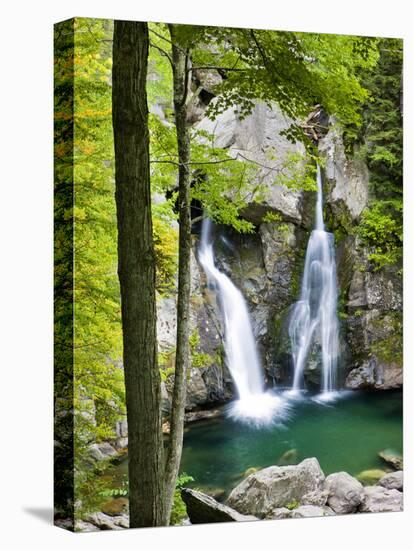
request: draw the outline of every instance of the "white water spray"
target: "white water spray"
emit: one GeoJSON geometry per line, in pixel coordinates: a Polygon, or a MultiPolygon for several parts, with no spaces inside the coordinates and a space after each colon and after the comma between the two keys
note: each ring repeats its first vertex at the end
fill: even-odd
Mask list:
{"type": "Polygon", "coordinates": [[[224,326],[224,345],[227,364],[238,393],[238,400],[233,403],[230,413],[233,417],[242,418],[257,424],[265,423],[272,421],[275,410],[281,403],[281,399],[270,392],[265,391],[262,371],[246,303],[241,293],[227,276],[216,267],[211,236],[211,223],[210,219],[204,219],[202,227],[202,234],[198,257],[210,283],[216,285],[224,326]]]}
{"type": "Polygon", "coordinates": [[[322,394],[327,400],[336,387],[336,375],[339,344],[337,309],[337,294],[336,271],[333,234],[326,232],[324,228],[323,211],[322,182],[320,168],[317,166],[317,181],[318,191],[317,196],[315,228],[312,232],[307,247],[300,299],[293,307],[289,325],[289,332],[294,366],[293,393],[297,393],[304,388],[304,370],[309,351],[317,338],[321,349],[322,375],[322,394]]]}

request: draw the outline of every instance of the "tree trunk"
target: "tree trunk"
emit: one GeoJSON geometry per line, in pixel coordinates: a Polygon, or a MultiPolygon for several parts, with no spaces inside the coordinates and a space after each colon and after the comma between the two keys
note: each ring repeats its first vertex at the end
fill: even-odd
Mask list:
{"type": "Polygon", "coordinates": [[[113,87],[112,98],[115,153],[115,170],[118,237],[118,273],[120,282],[123,335],[123,349],[129,445],[129,487],[130,527],[161,525],[163,520],[163,476],[164,470],[160,404],[160,375],[157,362],[155,281],[155,259],[152,231],[150,187],[148,118],[146,87],[148,48],[148,30],[147,23],[115,21],[113,47],[113,87]]]}
{"type": "Polygon", "coordinates": [[[165,472],[165,522],[169,523],[173,500],[173,496],[181,458],[183,441],[184,414],[186,397],[186,382],[187,374],[190,364],[189,326],[190,280],[191,223],[190,210],[190,174],[189,170],[190,152],[190,145],[189,134],[186,122],[187,115],[186,100],[188,88],[188,59],[189,53],[184,51],[178,44],[175,25],[169,25],[169,29],[172,43],[173,83],[175,119],[178,145],[179,167],[179,193],[178,197],[179,213],[179,257],[178,280],[177,321],[176,356],[174,386],[170,424],[170,433],[168,453],[165,472]]]}

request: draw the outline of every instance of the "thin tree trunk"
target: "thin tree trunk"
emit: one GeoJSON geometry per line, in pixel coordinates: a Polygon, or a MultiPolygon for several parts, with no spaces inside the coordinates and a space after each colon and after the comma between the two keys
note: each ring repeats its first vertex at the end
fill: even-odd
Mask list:
{"type": "Polygon", "coordinates": [[[184,414],[186,397],[186,380],[190,362],[189,331],[191,225],[190,208],[190,174],[189,170],[190,152],[190,145],[189,134],[186,122],[187,115],[186,102],[188,87],[187,74],[188,54],[179,46],[174,25],[169,25],[172,47],[174,107],[178,146],[179,166],[179,192],[178,196],[179,214],[179,257],[178,280],[177,321],[176,356],[174,386],[170,424],[170,434],[168,452],[165,471],[165,522],[169,523],[173,500],[173,496],[181,458],[183,441],[184,414]]]}
{"type": "Polygon", "coordinates": [[[148,32],[147,23],[115,21],[113,47],[113,86],[112,99],[116,171],[115,169],[118,236],[118,270],[120,285],[123,334],[123,345],[129,446],[129,487],[130,527],[161,525],[163,520],[163,476],[164,470],[160,404],[160,375],[157,362],[155,282],[155,257],[152,236],[149,159],[148,113],[146,90],[148,47],[148,32]]]}

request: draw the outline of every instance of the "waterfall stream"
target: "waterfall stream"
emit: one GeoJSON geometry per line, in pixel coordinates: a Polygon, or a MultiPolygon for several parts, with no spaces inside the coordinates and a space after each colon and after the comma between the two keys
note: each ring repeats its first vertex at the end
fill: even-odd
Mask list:
{"type": "Polygon", "coordinates": [[[322,372],[321,390],[326,398],[336,389],[336,374],[339,343],[337,309],[337,293],[336,270],[333,234],[326,232],[323,219],[323,204],[321,171],[317,166],[317,198],[315,227],[311,234],[306,251],[305,264],[300,297],[293,307],[289,325],[289,335],[291,344],[294,368],[294,376],[292,389],[293,393],[297,393],[304,388],[304,368],[314,345],[320,349],[322,372]]]}
{"type": "Polygon", "coordinates": [[[233,404],[230,412],[231,416],[241,417],[259,424],[271,420],[275,409],[280,405],[281,400],[273,392],[265,391],[263,374],[246,303],[242,294],[229,278],[216,267],[211,236],[211,223],[210,219],[204,219],[202,227],[202,233],[198,256],[210,284],[215,286],[221,311],[224,331],[224,346],[227,364],[237,390],[238,398],[233,404]]]}

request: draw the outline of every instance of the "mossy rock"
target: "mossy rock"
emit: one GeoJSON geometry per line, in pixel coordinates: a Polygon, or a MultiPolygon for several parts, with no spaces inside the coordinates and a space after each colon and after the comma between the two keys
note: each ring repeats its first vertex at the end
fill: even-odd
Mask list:
{"type": "Polygon", "coordinates": [[[255,473],[261,469],[258,467],[249,467],[249,468],[245,470],[245,472],[241,476],[245,478],[255,473]]]}
{"type": "Polygon", "coordinates": [[[378,482],[387,472],[386,470],[378,469],[372,469],[368,470],[365,470],[359,473],[356,477],[357,480],[365,486],[369,486],[376,485],[378,482]]]}
{"type": "Polygon", "coordinates": [[[277,462],[277,465],[293,465],[297,464],[298,458],[298,450],[294,448],[288,450],[281,455],[277,462]]]}
{"type": "Polygon", "coordinates": [[[109,501],[105,503],[102,507],[102,512],[110,516],[116,516],[128,513],[129,506],[129,502],[128,498],[120,497],[121,498],[116,498],[109,501]]]}

